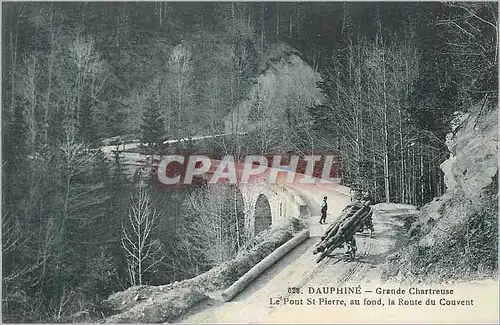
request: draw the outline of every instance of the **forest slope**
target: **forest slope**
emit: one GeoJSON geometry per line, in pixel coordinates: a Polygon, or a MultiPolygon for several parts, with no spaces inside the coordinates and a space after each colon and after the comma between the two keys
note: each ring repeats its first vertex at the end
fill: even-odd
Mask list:
{"type": "MultiPolygon", "coordinates": [[[[335,155],[337,176],[345,183],[356,183],[370,189],[376,202],[397,202],[420,206],[443,194],[445,186],[439,166],[449,154],[444,142],[453,111],[489,96],[494,107],[498,90],[498,7],[496,2],[453,3],[443,2],[306,3],[254,2],[127,2],[123,3],[83,2],[8,2],[2,6],[2,256],[2,322],[71,322],[75,313],[90,323],[102,316],[101,303],[108,295],[139,284],[166,285],[195,277],[234,258],[249,238],[241,231],[245,213],[241,192],[229,186],[187,187],[174,191],[161,190],[153,177],[127,177],[128,163],[140,159],[139,151],[157,155],[170,140],[225,133],[226,118],[239,117],[235,127],[254,126],[255,132],[201,141],[172,145],[173,152],[246,155],[297,154],[335,155]],[[123,244],[124,235],[134,227],[131,210],[146,204],[151,233],[148,242],[156,248],[147,269],[138,266],[123,244]],[[122,155],[96,149],[108,140],[135,139],[148,146],[122,155]]],[[[416,259],[419,277],[429,270],[461,269],[468,274],[490,274],[496,267],[496,194],[495,145],[485,147],[471,138],[492,138],[495,121],[491,120],[486,131],[472,117],[457,143],[451,176],[458,183],[444,197],[425,208],[410,234],[414,242],[400,256],[399,266],[416,259]],[[452,229],[453,239],[441,238],[432,223],[460,223],[452,229]],[[435,211],[440,217],[426,217],[435,211]]],[[[269,249],[290,235],[282,235],[269,249]]]]}
{"type": "Polygon", "coordinates": [[[451,152],[450,158],[440,165],[444,173],[447,190],[444,194],[423,207],[420,213],[408,232],[409,245],[400,251],[393,260],[388,262],[385,274],[387,278],[410,282],[415,281],[436,282],[446,280],[462,280],[490,277],[496,278],[498,251],[498,113],[496,106],[486,102],[476,104],[469,112],[460,115],[455,119],[453,132],[448,135],[447,140],[448,147],[451,152]]]}
{"type": "Polygon", "coordinates": [[[224,122],[226,133],[249,132],[260,129],[265,129],[283,128],[289,123],[282,123],[292,118],[296,120],[307,120],[307,108],[322,103],[323,95],[317,85],[321,78],[319,73],[315,71],[296,54],[279,49],[281,55],[269,62],[265,71],[257,77],[249,92],[248,98],[239,103],[237,107],[227,116],[224,122]]]}

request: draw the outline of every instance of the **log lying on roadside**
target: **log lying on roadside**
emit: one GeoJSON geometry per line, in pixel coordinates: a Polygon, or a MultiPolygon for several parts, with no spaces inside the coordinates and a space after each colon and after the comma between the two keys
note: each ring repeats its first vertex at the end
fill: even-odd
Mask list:
{"type": "Polygon", "coordinates": [[[294,248],[309,238],[310,235],[309,230],[304,230],[295,236],[287,242],[278,248],[251,269],[222,293],[222,299],[226,302],[231,300],[234,296],[240,292],[251,282],[271,266],[294,248]]]}

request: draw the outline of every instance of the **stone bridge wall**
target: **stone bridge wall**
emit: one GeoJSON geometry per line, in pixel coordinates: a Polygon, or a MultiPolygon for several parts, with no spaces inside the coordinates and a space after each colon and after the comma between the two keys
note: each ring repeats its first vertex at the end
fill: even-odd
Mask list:
{"type": "Polygon", "coordinates": [[[243,197],[245,209],[245,226],[249,235],[253,237],[255,234],[255,209],[258,198],[262,195],[266,197],[270,207],[273,227],[280,225],[285,220],[293,218],[306,218],[310,216],[309,210],[303,199],[292,190],[279,184],[271,184],[263,182],[262,183],[244,184],[240,184],[239,187],[243,197]]]}

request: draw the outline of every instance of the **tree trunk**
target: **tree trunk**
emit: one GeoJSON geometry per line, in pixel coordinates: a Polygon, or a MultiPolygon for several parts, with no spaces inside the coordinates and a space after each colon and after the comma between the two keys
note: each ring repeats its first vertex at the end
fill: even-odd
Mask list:
{"type": "Polygon", "coordinates": [[[36,79],[37,59],[35,54],[32,54],[31,61],[28,66],[27,76],[30,85],[29,94],[27,94],[29,99],[29,103],[28,110],[26,118],[28,126],[29,137],[28,150],[29,154],[34,154],[36,150],[37,127],[36,123],[37,119],[36,105],[37,107],[36,79]]]}
{"type": "Polygon", "coordinates": [[[14,37],[12,30],[10,32],[10,37],[11,59],[11,88],[10,109],[12,115],[15,109],[15,93],[16,85],[15,81],[16,77],[17,61],[17,25],[16,28],[16,33],[14,37]]]}
{"type": "Polygon", "coordinates": [[[182,90],[182,76],[179,76],[178,83],[178,98],[177,117],[177,121],[178,119],[177,126],[177,139],[181,139],[181,110],[182,90]]]}
{"type": "Polygon", "coordinates": [[[264,47],[265,29],[264,17],[265,13],[265,3],[262,3],[261,8],[261,49],[263,53],[264,51],[264,47]]]}
{"type": "Polygon", "coordinates": [[[233,2],[231,2],[231,8],[232,16],[233,28],[235,28],[236,17],[235,12],[235,3],[233,2]]]}
{"type": "Polygon", "coordinates": [[[416,173],[416,169],[415,150],[415,144],[412,148],[412,175],[413,185],[411,193],[412,193],[412,203],[414,206],[417,202],[417,188],[416,173]]]}
{"type": "Polygon", "coordinates": [[[79,64],[78,68],[77,81],[77,87],[76,92],[77,90],[76,97],[77,101],[73,118],[75,119],[75,122],[77,126],[80,126],[79,116],[80,114],[80,109],[81,89],[82,77],[81,70],[82,72],[82,68],[79,64]]]}
{"type": "Polygon", "coordinates": [[[161,27],[162,23],[162,17],[163,19],[162,14],[163,16],[162,2],[158,2],[159,8],[159,23],[161,27]]]}
{"type": "Polygon", "coordinates": [[[407,181],[405,182],[406,186],[406,203],[412,204],[411,199],[411,171],[408,171],[408,170],[410,163],[410,149],[411,148],[407,147],[406,152],[405,171],[405,177],[407,177],[407,181]]]}
{"type": "MultiPolygon", "coordinates": [[[[374,128],[372,125],[371,130],[372,152],[372,159],[373,167],[372,174],[374,185],[374,199],[376,203],[377,201],[378,195],[377,176],[377,170],[376,165],[377,161],[376,156],[376,152],[374,136],[374,128]]],[[[370,109],[370,107],[367,108],[370,109]]]]}
{"type": "Polygon", "coordinates": [[[386,75],[385,56],[385,49],[382,48],[383,54],[383,58],[382,62],[383,66],[383,93],[384,109],[383,113],[384,123],[383,130],[384,128],[384,176],[385,198],[387,203],[391,202],[390,201],[389,176],[389,166],[388,143],[388,107],[386,75]]]}
{"type": "Polygon", "coordinates": [[[49,125],[49,109],[51,97],[52,89],[52,79],[54,60],[55,53],[54,52],[55,39],[54,22],[54,14],[53,3],[51,6],[51,28],[50,26],[51,33],[50,50],[48,66],[47,79],[47,90],[45,98],[44,108],[43,123],[43,143],[47,144],[48,133],[49,125]]]}
{"type": "Polygon", "coordinates": [[[247,27],[250,28],[251,26],[251,9],[247,6],[246,5],[247,11],[247,27]]]}
{"type": "MultiPolygon", "coordinates": [[[[428,197],[427,197],[429,201],[434,197],[435,193],[433,189],[435,187],[434,184],[433,179],[432,164],[431,157],[429,157],[429,151],[427,156],[428,162],[428,171],[427,169],[428,175],[428,197]]],[[[432,150],[431,153],[432,155],[432,150]]]]}
{"type": "Polygon", "coordinates": [[[420,142],[420,150],[419,154],[420,162],[419,167],[420,191],[420,200],[419,204],[423,203],[424,199],[424,171],[423,152],[423,146],[420,142]]]}
{"type": "Polygon", "coordinates": [[[399,126],[400,158],[400,179],[401,203],[405,203],[405,178],[404,171],[405,167],[404,150],[403,138],[402,113],[401,107],[400,106],[398,110],[399,112],[399,126]]]}
{"type": "Polygon", "coordinates": [[[279,2],[276,3],[277,8],[276,15],[276,41],[278,41],[279,37],[279,31],[280,21],[279,6],[279,2]]]}
{"type": "Polygon", "coordinates": [[[241,247],[240,237],[240,231],[239,216],[237,202],[237,191],[238,189],[236,185],[234,187],[234,196],[233,200],[235,217],[236,223],[236,232],[237,250],[239,251],[241,247]]]}
{"type": "MultiPolygon", "coordinates": [[[[121,13],[120,15],[121,9],[119,9],[113,14],[116,14],[116,23],[115,42],[115,47],[118,48],[119,48],[120,44],[120,27],[121,13]]],[[[156,7],[156,3],[155,6],[156,7]]],[[[156,12],[156,8],[155,9],[156,12]]]]}

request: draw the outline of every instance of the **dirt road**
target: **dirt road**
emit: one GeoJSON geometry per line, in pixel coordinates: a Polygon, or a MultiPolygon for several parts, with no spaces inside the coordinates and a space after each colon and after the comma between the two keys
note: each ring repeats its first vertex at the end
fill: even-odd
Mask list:
{"type": "MultiPolygon", "coordinates": [[[[318,265],[315,261],[317,255],[312,254],[315,245],[328,226],[319,224],[320,212],[320,206],[323,196],[327,196],[329,205],[327,223],[333,222],[350,200],[348,196],[340,194],[335,184],[302,184],[300,185],[289,185],[301,195],[308,205],[312,213],[310,224],[311,237],[289,253],[264,273],[231,301],[224,303],[216,297],[201,304],[176,322],[193,323],[256,323],[282,322],[286,319],[290,322],[290,309],[284,306],[285,299],[303,299],[294,301],[300,306],[292,306],[294,314],[303,309],[306,311],[315,306],[307,306],[307,301],[309,287],[358,285],[362,283],[368,283],[373,279],[380,278],[381,271],[378,267],[392,251],[396,244],[398,234],[402,228],[402,222],[392,217],[375,211],[374,218],[375,235],[371,239],[367,233],[357,235],[358,251],[355,261],[346,263],[342,258],[343,251],[339,249],[334,252],[334,257],[327,258],[318,265]],[[301,294],[288,293],[291,287],[300,288],[301,294]],[[280,301],[280,305],[272,305],[275,301],[280,301]]],[[[325,313],[325,319],[314,319],[320,322],[332,322],[331,315],[325,313]]]]}

